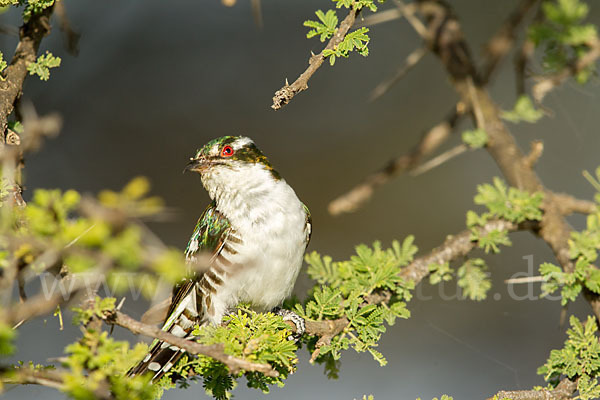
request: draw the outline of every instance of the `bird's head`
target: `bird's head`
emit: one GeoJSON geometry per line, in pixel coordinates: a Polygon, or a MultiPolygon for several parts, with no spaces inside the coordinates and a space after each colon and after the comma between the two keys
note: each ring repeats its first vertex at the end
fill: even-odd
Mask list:
{"type": "Polygon", "coordinates": [[[250,138],[242,136],[225,136],[211,140],[197,151],[195,155],[191,158],[184,171],[192,171],[200,174],[205,185],[211,181],[223,179],[229,179],[241,172],[247,172],[253,170],[261,170],[268,171],[274,179],[279,180],[280,178],[279,174],[275,171],[266,157],[258,148],[250,138]]]}

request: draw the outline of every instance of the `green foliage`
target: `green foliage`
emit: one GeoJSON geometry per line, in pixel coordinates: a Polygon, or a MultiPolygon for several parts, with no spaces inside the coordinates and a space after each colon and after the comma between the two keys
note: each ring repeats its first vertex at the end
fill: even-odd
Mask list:
{"type": "MultiPolygon", "coordinates": [[[[358,352],[368,351],[381,365],[385,365],[386,360],[375,348],[382,333],[386,330],[384,323],[393,324],[397,317],[408,318],[410,314],[406,306],[412,295],[413,283],[405,280],[399,276],[402,267],[411,262],[417,250],[412,236],[406,238],[402,244],[394,240],[390,249],[382,249],[379,242],[375,242],[372,248],[362,245],[356,247],[356,255],[347,261],[333,262],[329,256],[322,257],[314,251],[306,256],[309,275],[321,285],[313,289],[312,294],[303,307],[298,304],[295,311],[304,318],[317,321],[327,319],[348,318],[349,324],[340,335],[333,337],[331,342],[320,347],[319,361],[328,363],[330,368],[334,366],[334,361],[340,358],[340,352],[351,347],[358,352]],[[379,296],[390,295],[388,304],[372,300],[379,296]]],[[[309,348],[314,347],[316,340],[309,341],[309,348]]]]}
{"type": "Polygon", "coordinates": [[[466,223],[471,232],[472,240],[477,241],[479,247],[484,249],[486,253],[491,252],[498,253],[501,245],[510,246],[511,242],[506,231],[494,230],[484,233],[480,228],[489,221],[497,218],[501,218],[517,223],[527,220],[541,220],[542,216],[541,207],[544,193],[538,192],[531,194],[512,187],[508,188],[503,181],[498,178],[494,178],[493,185],[487,184],[478,185],[477,190],[478,192],[474,199],[475,203],[486,206],[488,211],[480,215],[472,211],[468,211],[466,217],[466,223]]]}
{"type": "Polygon", "coordinates": [[[108,337],[108,332],[98,332],[91,330],[85,330],[81,340],[68,346],[65,350],[68,356],[63,362],[63,366],[70,372],[63,375],[64,381],[62,390],[74,399],[93,399],[99,397],[99,393],[112,393],[114,398],[123,400],[132,398],[152,400],[156,398],[157,392],[156,388],[149,384],[150,377],[146,376],[127,377],[125,373],[135,361],[142,357],[147,350],[147,346],[140,344],[136,345],[134,349],[130,349],[127,341],[116,341],[108,337]]]}
{"type": "Polygon", "coordinates": [[[202,378],[204,387],[208,394],[218,399],[226,399],[230,397],[230,391],[236,386],[235,379],[244,375],[247,381],[248,386],[259,389],[266,393],[269,393],[269,385],[276,384],[282,387],[288,375],[294,371],[297,362],[296,353],[297,347],[294,341],[287,340],[291,333],[289,326],[278,316],[271,313],[257,313],[241,305],[236,314],[225,316],[223,325],[215,326],[195,327],[194,334],[199,342],[206,345],[223,344],[225,353],[237,357],[253,362],[262,363],[269,363],[280,375],[276,377],[267,377],[261,373],[249,371],[237,374],[232,376],[225,365],[209,357],[203,356],[194,357],[186,356],[158,383],[164,390],[172,387],[172,377],[179,376],[184,378],[198,377],[202,378]]]}
{"type": "Polygon", "coordinates": [[[536,109],[531,100],[529,96],[525,95],[521,95],[517,100],[512,110],[502,112],[502,118],[511,122],[516,123],[523,121],[530,123],[535,123],[544,116],[544,112],[540,109],[536,109]]]}
{"type": "Polygon", "coordinates": [[[326,49],[322,52],[325,57],[329,57],[330,63],[333,66],[337,57],[341,57],[348,58],[350,53],[355,50],[364,57],[368,56],[368,44],[370,39],[367,33],[370,29],[363,27],[348,33],[344,38],[342,42],[332,49],[326,49]]]}
{"type": "Polygon", "coordinates": [[[546,363],[538,369],[538,374],[543,375],[545,380],[556,386],[563,376],[577,381],[577,389],[579,393],[575,399],[588,400],[600,397],[600,386],[598,386],[598,377],[600,373],[600,343],[598,339],[596,320],[590,315],[584,326],[576,317],[571,316],[570,321],[571,327],[567,332],[568,337],[563,348],[559,350],[552,350],[546,363]]]}
{"type": "Polygon", "coordinates": [[[575,262],[575,269],[571,272],[565,272],[559,267],[550,263],[545,263],[540,266],[540,272],[546,280],[542,286],[543,291],[542,295],[546,295],[560,289],[561,291],[561,304],[565,305],[570,301],[574,301],[584,287],[595,293],[600,294],[600,271],[592,264],[597,258],[600,247],[600,212],[587,216],[587,228],[581,232],[572,232],[569,242],[569,255],[575,262]]]}
{"type": "Polygon", "coordinates": [[[311,38],[319,34],[321,42],[323,42],[327,39],[331,38],[334,34],[337,26],[338,20],[336,13],[332,10],[328,10],[326,14],[321,10],[317,10],[315,13],[321,22],[309,20],[304,22],[304,26],[312,28],[307,34],[307,38],[311,38]]]}
{"type": "MultiPolygon", "coordinates": [[[[595,212],[587,216],[585,229],[580,232],[572,231],[569,241],[569,257],[573,260],[575,265],[573,271],[563,271],[560,267],[550,263],[543,263],[540,267],[540,272],[545,279],[542,289],[542,297],[561,289],[561,304],[565,305],[570,301],[574,301],[584,288],[586,288],[596,294],[600,294],[600,271],[593,264],[598,258],[598,250],[600,250],[600,208],[596,207],[595,212]]],[[[600,201],[600,168],[597,168],[595,177],[586,171],[585,175],[589,182],[598,192],[595,197],[596,202],[600,201]]]]}
{"type": "Polygon", "coordinates": [[[463,289],[465,296],[472,300],[480,301],[485,299],[489,290],[491,287],[491,282],[487,273],[487,266],[484,260],[479,258],[467,260],[457,271],[457,285],[463,289]]]}
{"type": "Polygon", "coordinates": [[[531,194],[513,187],[507,188],[506,184],[499,178],[494,178],[493,185],[487,184],[478,185],[477,189],[478,193],[474,199],[475,203],[481,205],[485,205],[490,212],[486,213],[488,218],[502,218],[517,223],[527,220],[541,220],[542,216],[542,212],[541,207],[543,199],[543,193],[539,192],[531,194]]]}
{"type": "Polygon", "coordinates": [[[437,284],[444,281],[448,281],[452,279],[452,276],[454,272],[450,266],[448,262],[446,262],[441,264],[433,263],[429,265],[429,280],[431,284],[437,284]]]}
{"type": "Polygon", "coordinates": [[[27,68],[30,75],[38,75],[41,80],[45,81],[49,79],[50,73],[50,68],[54,68],[60,66],[61,62],[61,58],[53,56],[50,52],[46,51],[44,55],[38,57],[38,58],[35,62],[28,64],[27,68]]]}
{"type": "Polygon", "coordinates": [[[136,178],[120,192],[102,191],[99,202],[88,197],[84,202],[76,191],[36,190],[26,208],[10,208],[6,218],[1,218],[0,237],[12,237],[16,239],[15,245],[5,249],[0,248],[0,264],[14,257],[35,273],[43,273],[54,266],[38,260],[41,254],[50,250],[58,254],[60,266],[71,273],[96,272],[102,266],[110,266],[107,276],[109,287],[118,292],[138,287],[145,296],[152,297],[159,278],[175,284],[186,274],[184,255],[179,250],[170,248],[155,248],[152,236],[148,237],[136,218],[153,215],[161,211],[161,200],[146,196],[149,186],[144,178],[136,178]],[[126,274],[139,273],[135,279],[126,279],[126,274]]]}
{"type": "Polygon", "coordinates": [[[87,325],[90,320],[95,317],[101,319],[109,312],[115,309],[116,299],[111,297],[101,298],[98,296],[96,296],[93,303],[91,307],[87,307],[83,308],[75,307],[72,310],[74,314],[73,321],[74,325],[87,325]]]}
{"type": "MultiPolygon", "coordinates": [[[[370,40],[368,35],[369,29],[363,27],[351,32],[348,32],[341,42],[332,49],[326,49],[322,52],[324,57],[329,57],[330,64],[333,66],[337,58],[341,57],[348,58],[351,52],[355,51],[364,56],[368,56],[368,44],[370,40]]],[[[320,21],[309,20],[305,21],[303,25],[312,29],[307,33],[307,38],[311,38],[318,35],[322,43],[330,38],[336,33],[338,26],[338,18],[334,10],[329,10],[325,13],[321,10],[317,10],[315,13],[320,21]]],[[[336,8],[344,7],[359,10],[366,8],[374,12],[378,10],[374,0],[331,0],[336,4],[336,8]]],[[[379,0],[380,4],[386,0],[379,0]]]]}
{"type": "MultiPolygon", "coordinates": [[[[529,36],[537,47],[542,47],[545,53],[543,65],[546,70],[555,71],[565,68],[573,59],[580,58],[588,52],[591,46],[597,39],[597,29],[594,25],[583,22],[589,13],[589,6],[580,0],[555,0],[542,3],[542,8],[545,19],[539,23],[532,25],[529,31],[529,36]]],[[[581,83],[586,82],[596,66],[592,65],[579,73],[575,78],[581,83]]]]}
{"type": "Polygon", "coordinates": [[[468,146],[473,149],[483,148],[488,142],[488,138],[487,134],[484,130],[480,129],[476,129],[474,130],[467,130],[462,133],[462,141],[468,146]]]}
{"type": "MultiPolygon", "coordinates": [[[[23,18],[24,22],[28,22],[31,17],[32,16],[39,13],[45,9],[53,5],[56,0],[28,0],[27,4],[23,12],[23,18]]],[[[24,3],[26,0],[19,0],[19,3],[24,3]]],[[[9,2],[12,0],[8,0],[9,2]]]]}

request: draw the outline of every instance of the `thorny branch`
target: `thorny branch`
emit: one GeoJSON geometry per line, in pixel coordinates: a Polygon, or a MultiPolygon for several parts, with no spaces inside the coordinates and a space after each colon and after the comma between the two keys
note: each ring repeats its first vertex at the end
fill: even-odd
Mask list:
{"type": "Polygon", "coordinates": [[[27,23],[20,28],[19,35],[20,39],[10,65],[6,69],[6,73],[5,80],[0,82],[0,143],[6,143],[6,130],[8,122],[8,117],[14,109],[15,102],[21,95],[24,81],[28,73],[27,67],[29,63],[35,62],[39,47],[42,40],[50,31],[50,19],[54,6],[50,6],[39,13],[34,14],[27,23]]]}
{"type": "Polygon", "coordinates": [[[274,377],[278,376],[278,372],[272,368],[269,364],[264,364],[256,363],[228,355],[224,352],[223,345],[204,345],[193,341],[178,337],[155,326],[142,323],[119,311],[114,311],[105,315],[104,319],[106,323],[120,326],[130,331],[135,334],[140,334],[161,340],[185,350],[190,354],[199,355],[205,355],[213,358],[221,362],[227,366],[232,373],[236,373],[242,371],[257,371],[262,373],[267,376],[274,377]]]}
{"type": "Polygon", "coordinates": [[[288,103],[298,93],[308,88],[308,81],[323,63],[325,59],[323,51],[335,49],[344,39],[349,30],[353,25],[360,10],[351,8],[348,14],[342,22],[337,30],[324,49],[318,54],[311,56],[309,60],[309,66],[291,85],[287,83],[280,89],[275,94],[273,98],[273,103],[271,107],[275,110],[278,110],[288,103]]]}

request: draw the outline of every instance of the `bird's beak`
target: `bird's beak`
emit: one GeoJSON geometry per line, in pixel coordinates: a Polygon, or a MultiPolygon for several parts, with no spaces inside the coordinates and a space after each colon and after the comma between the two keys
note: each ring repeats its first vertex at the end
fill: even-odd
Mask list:
{"type": "Polygon", "coordinates": [[[186,171],[199,172],[205,167],[207,166],[207,163],[205,158],[203,157],[199,157],[201,158],[191,158],[187,165],[186,166],[183,171],[184,174],[186,171]]]}

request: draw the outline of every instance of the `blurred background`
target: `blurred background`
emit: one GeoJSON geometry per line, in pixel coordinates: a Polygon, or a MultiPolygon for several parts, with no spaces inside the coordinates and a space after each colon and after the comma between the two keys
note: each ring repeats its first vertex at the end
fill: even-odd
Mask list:
{"type": "MultiPolygon", "coordinates": [[[[250,135],[312,211],[314,232],[309,249],[346,260],[358,243],[389,242],[414,234],[421,254],[440,244],[446,236],[464,230],[466,210],[472,209],[476,186],[501,174],[484,150],[467,153],[419,177],[403,176],[382,187],[365,207],[352,214],[332,218],[325,209],[330,201],[393,158],[409,151],[425,130],[438,123],[458,100],[439,61],[430,54],[390,91],[372,104],[367,101],[370,92],[380,81],[392,75],[421,41],[404,19],[371,27],[370,56],[338,60],[333,69],[326,63],[309,82],[310,88],[277,113],[270,108],[272,96],[288,78],[291,82],[305,69],[311,51],[318,53],[324,45],[316,39],[307,40],[303,21],[314,17],[314,10],[332,8],[330,0],[262,0],[263,29],[255,24],[249,0],[238,0],[234,7],[225,7],[218,1],[119,1],[65,0],[70,23],[81,35],[79,57],[69,56],[58,28],[41,45],[64,59],[47,83],[30,76],[23,97],[34,104],[40,114],[57,111],[65,118],[61,135],[47,144],[26,159],[26,200],[35,188],[72,188],[93,194],[104,188],[119,189],[134,176],[146,175],[153,183],[153,192],[177,211],[174,219],[150,226],[167,244],[184,248],[196,220],[209,200],[196,175],[180,173],[189,157],[208,140],[223,135],[250,135]]],[[[474,302],[457,298],[455,280],[440,288],[423,281],[409,307],[413,318],[399,321],[382,337],[380,349],[390,363],[382,368],[367,354],[343,353],[339,380],[328,380],[321,366],[309,364],[307,351],[301,350],[298,371],[289,378],[284,389],[272,388],[270,399],[354,399],[370,393],[377,399],[429,399],[444,393],[463,399],[486,398],[501,389],[523,389],[544,383],[535,371],[564,340],[566,327],[559,326],[560,302],[538,299],[539,286],[513,288],[516,295],[534,294],[531,300],[516,300],[503,281],[518,273],[537,274],[538,264],[555,259],[546,245],[528,233],[512,234],[513,246],[487,259],[494,284],[486,301],[474,302]]],[[[544,153],[536,169],[548,188],[591,200],[594,191],[581,175],[582,170],[594,170],[599,164],[600,89],[597,78],[583,87],[571,82],[550,94],[544,102],[551,114],[536,124],[508,125],[526,151],[532,139],[544,140],[544,153]]],[[[79,329],[68,325],[59,332],[57,319],[34,319],[20,328],[17,359],[44,363],[62,354],[65,345],[77,339],[79,329]]],[[[518,2],[514,0],[454,0],[453,5],[477,61],[482,46],[518,2]]],[[[511,109],[516,98],[511,55],[502,65],[491,87],[493,99],[504,109],[511,109]]],[[[10,399],[63,399],[62,393],[31,385],[8,390],[3,397],[10,399]]],[[[206,397],[200,384],[187,389],[166,392],[164,399],[194,399],[206,397]]],[[[242,381],[233,394],[240,400],[266,397],[242,381]]],[[[149,304],[126,300],[123,311],[138,318],[149,304]]],[[[0,36],[0,45],[7,57],[12,55],[17,37],[0,36]]],[[[294,290],[301,298],[311,285],[303,272],[294,290]]],[[[568,307],[568,312],[583,317],[589,309],[582,300],[568,307]]],[[[115,337],[140,340],[117,327],[115,337]]],[[[600,21],[600,9],[592,8],[589,21],[600,21]]],[[[584,218],[575,216],[571,222],[581,230],[584,218]]],[[[441,151],[460,143],[458,134],[441,151]]],[[[5,24],[17,20],[10,13],[2,17],[5,24]]]]}

